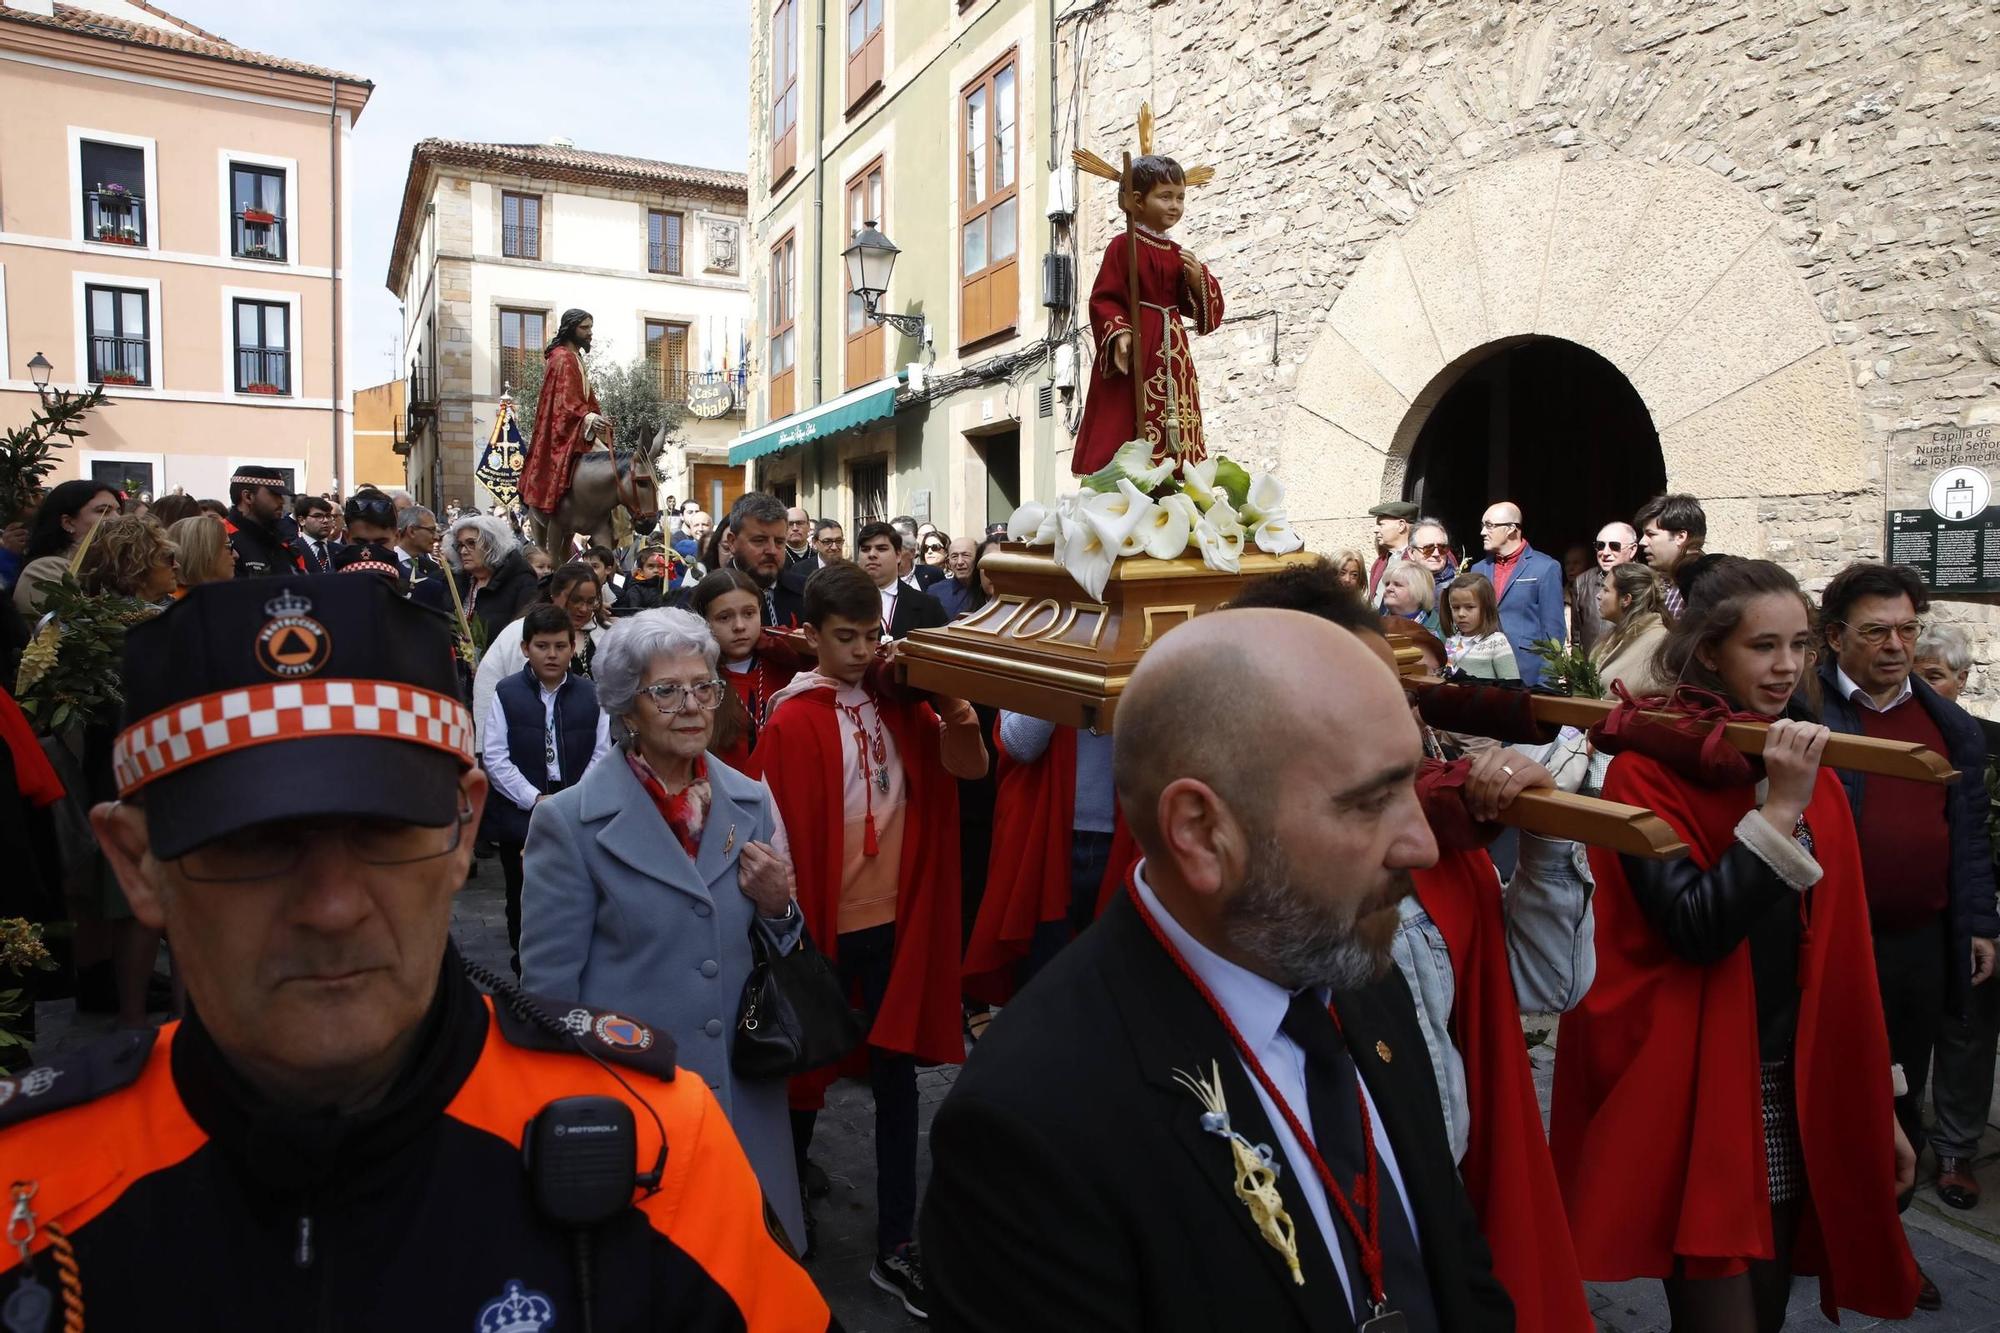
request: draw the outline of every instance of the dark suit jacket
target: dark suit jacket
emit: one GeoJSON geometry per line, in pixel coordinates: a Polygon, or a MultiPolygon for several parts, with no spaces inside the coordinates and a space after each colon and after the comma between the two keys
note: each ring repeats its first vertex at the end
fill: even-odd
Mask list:
{"type": "Polygon", "coordinates": [[[919,562],[913,566],[911,577],[915,580],[920,589],[927,589],[942,579],[948,577],[948,573],[943,567],[928,565],[919,562]]]}
{"type": "MultiPolygon", "coordinates": [[[[1253,1143],[1277,1143],[1254,1090],[1218,1020],[1120,894],[1097,922],[1035,979],[986,1032],[936,1117],[931,1133],[932,1173],[919,1224],[936,1328],[948,1330],[1090,1329],[1230,1333],[1353,1330],[1338,1276],[1287,1162],[1277,1184],[1296,1226],[1305,1283],[1295,1286],[1279,1253],[1259,1237],[1233,1187],[1232,1157],[1224,1141],[1200,1129],[1201,1104],[1174,1080],[1174,1072],[1219,1069],[1233,1125],[1253,1143]]],[[[1432,1072],[1406,984],[1393,970],[1383,983],[1335,998],[1347,1042],[1380,1111],[1410,1201],[1442,1328],[1458,1333],[1513,1329],[1513,1313],[1454,1169],[1432,1072]]]]}
{"type": "Polygon", "coordinates": [[[895,611],[890,623],[890,635],[896,639],[904,639],[913,629],[944,627],[949,620],[941,604],[930,593],[911,590],[905,583],[897,599],[895,611]]]}

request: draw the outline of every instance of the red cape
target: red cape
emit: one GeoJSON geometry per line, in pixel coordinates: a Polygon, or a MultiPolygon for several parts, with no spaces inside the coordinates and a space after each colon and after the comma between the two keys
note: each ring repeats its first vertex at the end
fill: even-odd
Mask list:
{"type": "Polygon", "coordinates": [[[1594,1328],[1542,1123],[1508,958],[1501,886],[1490,856],[1482,850],[1443,850],[1435,867],[1412,872],[1416,895],[1445,940],[1454,977],[1452,1040],[1463,1060],[1470,1112],[1469,1140],[1460,1173],[1493,1255],[1494,1271],[1515,1304],[1517,1327],[1542,1333],[1590,1333],[1594,1328]]]}
{"type": "Polygon", "coordinates": [[[529,447],[518,483],[519,500],[538,510],[553,511],[570,487],[576,460],[591,449],[591,442],[582,437],[586,415],[601,412],[596,395],[587,390],[579,351],[568,344],[560,344],[545,353],[545,372],[529,447]]]}
{"type": "MultiPolygon", "coordinates": [[[[1041,757],[1024,763],[1009,755],[996,722],[994,736],[998,778],[988,879],[965,955],[963,985],[965,996],[987,1004],[1005,1004],[1014,995],[1016,966],[1026,957],[1036,927],[1066,918],[1070,900],[1070,863],[1075,802],[1076,732],[1058,725],[1041,757]]],[[[1099,913],[1141,855],[1120,813],[1116,816],[1112,851],[1099,891],[1099,913]]]]}
{"type": "MultiPolygon", "coordinates": [[[[1724,1276],[1773,1253],[1761,1113],[1754,989],[1747,946],[1706,967],[1675,956],[1634,901],[1617,854],[1593,847],[1598,974],[1585,1000],[1560,1022],[1551,1143],[1583,1274],[1596,1282],[1667,1276],[1679,1256],[1689,1277],[1724,1276]]],[[[1830,1318],[1842,1307],[1877,1317],[1904,1319],[1913,1311],[1918,1274],[1897,1214],[1893,1179],[1890,1057],[1877,985],[1856,838],[1848,804],[1833,770],[1822,768],[1807,815],[1824,878],[1809,892],[1794,1065],[1798,1119],[1810,1200],[1796,1245],[1795,1271],[1820,1275],[1822,1308],[1830,1318]]],[[[1756,803],[1755,787],[1698,788],[1646,755],[1628,751],[1612,762],[1603,795],[1656,810],[1689,844],[1697,865],[1711,867],[1734,841],[1734,827],[1756,803]]]]}
{"type": "Polygon", "coordinates": [[[33,809],[43,808],[62,798],[66,790],[38,740],[30,723],[12,695],[0,690],[0,737],[13,768],[20,796],[33,809]]]}
{"type": "MultiPolygon", "coordinates": [[[[797,674],[798,668],[795,662],[787,660],[774,660],[773,656],[759,651],[757,664],[762,672],[761,706],[768,710],[771,701],[797,674]]],[[[723,763],[741,773],[750,771],[751,755],[757,740],[757,729],[753,726],[728,747],[710,751],[723,763]]],[[[752,685],[756,683],[757,669],[748,672],[724,671],[724,676],[747,714],[751,706],[752,685]]]]}
{"type": "MultiPolygon", "coordinates": [[[[943,769],[939,748],[939,720],[928,703],[875,696],[881,720],[895,742],[905,772],[906,792],[893,962],[885,996],[868,1034],[868,1045],[908,1054],[926,1063],[960,1063],[964,1057],[959,983],[960,889],[957,782],[943,769]]],[[[843,756],[831,689],[815,688],[788,698],[774,712],[750,758],[748,772],[767,780],[788,833],[800,907],[815,944],[830,960],[838,958],[838,912],[843,854],[843,756]]],[[[801,1109],[817,1106],[840,1070],[831,1067],[794,1080],[793,1105],[801,1109]]]]}

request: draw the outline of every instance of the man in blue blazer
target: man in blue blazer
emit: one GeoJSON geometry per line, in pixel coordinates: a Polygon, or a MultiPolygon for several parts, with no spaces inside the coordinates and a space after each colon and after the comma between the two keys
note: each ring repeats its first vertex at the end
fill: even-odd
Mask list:
{"type": "Polygon", "coordinates": [[[1473,566],[1473,572],[1485,576],[1494,585],[1502,630],[1514,651],[1522,682],[1530,687],[1539,683],[1546,663],[1527,646],[1534,641],[1552,638],[1560,642],[1566,639],[1563,568],[1556,559],[1532,548],[1525,539],[1520,508],[1510,501],[1496,502],[1485,511],[1480,527],[1487,557],[1473,566]]]}

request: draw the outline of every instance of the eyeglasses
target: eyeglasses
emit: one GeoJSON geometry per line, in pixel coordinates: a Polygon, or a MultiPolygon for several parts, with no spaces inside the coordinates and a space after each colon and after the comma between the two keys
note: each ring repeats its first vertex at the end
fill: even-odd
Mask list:
{"type": "Polygon", "coordinates": [[[435,535],[440,531],[435,525],[420,525],[413,525],[410,531],[435,535]]]}
{"type": "Polygon", "coordinates": [[[175,862],[188,880],[212,883],[240,883],[278,878],[295,872],[305,861],[317,830],[343,843],[356,860],[369,865],[392,866],[413,864],[446,855],[459,848],[464,827],[474,818],[470,807],[462,805],[454,822],[441,827],[377,819],[295,820],[274,821],[209,841],[178,858],[175,862]]]}
{"type": "Polygon", "coordinates": [[[933,543],[926,543],[923,548],[924,553],[936,553],[943,554],[947,549],[941,545],[933,543]]]}
{"type": "Polygon", "coordinates": [[[720,679],[708,679],[684,685],[676,682],[660,682],[640,688],[639,693],[650,696],[661,714],[670,715],[683,711],[687,700],[691,698],[698,709],[711,710],[719,706],[726,683],[720,679]]]}
{"type": "Polygon", "coordinates": [[[1428,543],[1415,546],[1415,548],[1420,554],[1428,556],[1438,556],[1450,554],[1448,545],[1444,543],[1428,543]]]}
{"type": "Polygon", "coordinates": [[[1493,522],[1482,520],[1479,525],[1480,531],[1486,531],[1509,527],[1518,527],[1519,523],[1512,521],[1503,521],[1493,522]]]}
{"type": "Polygon", "coordinates": [[[1595,541],[1594,546],[1597,551],[1619,551],[1627,549],[1629,543],[1600,541],[1595,541]]]}
{"type": "Polygon", "coordinates": [[[1860,641],[1870,647],[1879,647],[1885,644],[1892,633],[1905,644],[1914,645],[1924,629],[1923,623],[1914,621],[1896,625],[1871,624],[1860,626],[1849,625],[1845,622],[1836,622],[1853,632],[1860,641]]]}

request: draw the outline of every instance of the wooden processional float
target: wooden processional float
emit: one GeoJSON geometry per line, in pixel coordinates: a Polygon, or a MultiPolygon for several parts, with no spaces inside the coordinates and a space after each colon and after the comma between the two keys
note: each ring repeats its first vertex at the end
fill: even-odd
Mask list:
{"type": "MultiPolygon", "coordinates": [[[[916,630],[899,646],[899,669],[908,686],[1103,733],[1113,730],[1119,698],[1145,648],[1178,624],[1227,604],[1248,581],[1317,558],[1304,551],[1281,557],[1246,551],[1237,574],[1212,571],[1197,557],[1163,560],[1135,557],[1116,560],[1101,599],[1091,599],[1048,553],[1010,543],[981,562],[996,591],[983,607],[943,628],[916,630]]],[[[1587,729],[1610,717],[1613,701],[1473,689],[1428,677],[1414,649],[1406,643],[1396,645],[1399,671],[1420,715],[1450,730],[1492,735],[1503,742],[1546,743],[1548,734],[1530,734],[1567,725],[1587,729]],[[1473,695],[1507,695],[1505,709],[1480,708],[1473,695]]],[[[1686,854],[1688,848],[1664,819],[1644,808],[1555,790],[1535,789],[1518,794],[1498,821],[1537,834],[1662,860],[1686,854]]],[[[1937,784],[1952,782],[1958,775],[1939,754],[1912,744],[1836,734],[1828,742],[1824,762],[1834,767],[1937,784]]],[[[1745,754],[1761,754],[1767,731],[1761,723],[1725,722],[1724,741],[1745,754]]]]}

